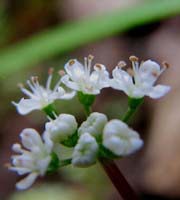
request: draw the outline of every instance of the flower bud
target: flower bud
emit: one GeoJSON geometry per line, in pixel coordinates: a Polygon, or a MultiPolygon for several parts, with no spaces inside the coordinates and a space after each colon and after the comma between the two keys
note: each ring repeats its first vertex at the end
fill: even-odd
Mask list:
{"type": "Polygon", "coordinates": [[[103,144],[104,146],[115,154],[119,156],[125,156],[130,154],[136,151],[142,147],[143,143],[143,142],[140,138],[137,132],[131,129],[123,122],[119,120],[115,119],[107,123],[104,129],[103,136],[103,144]]]}
{"type": "Polygon", "coordinates": [[[81,167],[86,167],[91,165],[95,163],[96,162],[96,158],[98,150],[98,145],[94,137],[92,137],[89,133],[85,133],[81,135],[79,140],[78,141],[77,145],[75,146],[74,151],[72,157],[72,163],[74,166],[81,167]]]}
{"type": "Polygon", "coordinates": [[[92,135],[97,138],[98,137],[102,134],[104,127],[108,120],[107,119],[106,115],[105,115],[101,113],[95,112],[91,114],[90,115],[85,122],[83,122],[78,130],[79,135],[81,135],[87,132],[88,133],[92,135]]]}
{"type": "Polygon", "coordinates": [[[58,142],[57,143],[65,140],[70,136],[74,134],[77,128],[77,124],[76,120],[74,116],[69,114],[60,114],[56,119],[46,123],[45,128],[48,133],[49,131],[50,137],[54,142],[58,142]]]}

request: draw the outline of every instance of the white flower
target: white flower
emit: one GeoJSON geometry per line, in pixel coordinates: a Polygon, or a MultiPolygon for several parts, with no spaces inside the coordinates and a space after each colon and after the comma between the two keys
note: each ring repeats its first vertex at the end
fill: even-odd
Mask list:
{"type": "Polygon", "coordinates": [[[74,166],[81,167],[86,167],[91,165],[95,163],[96,161],[97,154],[98,150],[98,145],[94,137],[93,137],[88,133],[83,133],[85,134],[81,135],[76,146],[75,145],[74,151],[72,157],[72,163],[74,166]]]}
{"type": "Polygon", "coordinates": [[[85,94],[95,94],[93,95],[99,94],[101,89],[107,87],[109,87],[109,74],[107,71],[105,66],[101,64],[95,64],[94,69],[91,73],[91,64],[93,57],[94,56],[89,55],[87,59],[85,56],[85,62],[84,66],[75,59],[74,60],[70,60],[65,66],[65,70],[67,74],[62,77],[62,82],[68,87],[74,90],[79,91],[85,94]]]}
{"type": "Polygon", "coordinates": [[[54,102],[55,100],[60,99],[70,99],[74,97],[75,93],[74,91],[72,92],[67,93],[60,85],[61,81],[57,81],[59,82],[55,85],[54,89],[51,89],[52,74],[52,70],[50,68],[49,75],[49,76],[47,80],[46,87],[41,86],[38,81],[38,78],[36,77],[32,77],[30,82],[28,79],[27,83],[31,91],[28,90],[21,85],[20,86],[22,92],[30,98],[26,99],[22,98],[18,103],[13,102],[13,103],[17,108],[18,112],[23,115],[27,114],[32,111],[35,110],[40,110],[46,107],[54,102]]]}
{"type": "Polygon", "coordinates": [[[131,129],[123,122],[119,120],[115,119],[110,121],[106,124],[106,125],[103,132],[103,144],[104,146],[115,154],[119,156],[125,156],[130,154],[136,151],[143,146],[143,142],[140,138],[137,132],[131,129]]]}
{"type": "Polygon", "coordinates": [[[126,94],[132,98],[141,98],[145,96],[148,96],[155,99],[159,98],[163,96],[167,93],[169,92],[170,88],[169,86],[161,85],[160,84],[155,86],[154,85],[159,76],[164,72],[168,65],[166,63],[162,69],[156,62],[149,60],[146,61],[141,63],[139,67],[138,58],[134,56],[131,56],[130,59],[132,62],[133,71],[130,71],[133,73],[127,73],[126,71],[121,68],[125,66],[125,64],[122,60],[119,64],[113,71],[113,79],[110,80],[110,84],[112,88],[124,91],[126,94]]]}
{"type": "Polygon", "coordinates": [[[69,138],[68,137],[74,134],[77,129],[77,127],[78,125],[74,116],[69,114],[60,114],[55,120],[51,120],[51,121],[46,123],[45,128],[46,132],[48,132],[52,141],[57,143],[65,140],[69,138]]]}
{"type": "Polygon", "coordinates": [[[33,129],[31,129],[27,128],[22,131],[20,135],[22,141],[22,145],[23,145],[25,149],[22,148],[20,144],[14,144],[12,147],[13,150],[20,155],[13,155],[12,158],[12,166],[8,169],[15,171],[20,175],[30,174],[26,176],[26,177],[16,184],[17,189],[23,190],[29,188],[35,181],[38,176],[42,176],[45,174],[49,164],[51,160],[51,156],[52,144],[49,140],[50,139],[46,138],[44,144],[39,134],[33,129]]]}
{"type": "Polygon", "coordinates": [[[85,133],[88,133],[97,138],[98,137],[103,134],[102,133],[104,128],[104,127],[108,120],[106,116],[107,115],[101,114],[103,113],[93,112],[95,113],[91,113],[85,122],[83,122],[78,130],[78,134],[81,135],[85,133]]]}

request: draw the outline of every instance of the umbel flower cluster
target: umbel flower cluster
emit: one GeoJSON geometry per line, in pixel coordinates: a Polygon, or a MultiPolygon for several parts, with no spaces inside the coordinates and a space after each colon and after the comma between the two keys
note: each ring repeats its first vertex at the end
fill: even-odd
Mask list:
{"type": "Polygon", "coordinates": [[[115,159],[130,155],[138,150],[142,147],[143,142],[138,133],[132,129],[126,124],[139,105],[143,102],[144,96],[148,96],[154,99],[160,98],[170,91],[170,87],[163,85],[155,85],[156,80],[166,69],[169,66],[165,63],[162,67],[154,61],[149,60],[139,63],[138,58],[134,56],[129,57],[132,64],[132,68],[127,68],[124,61],[119,62],[113,71],[111,76],[104,65],[100,64],[96,64],[92,67],[93,56],[89,55],[84,61],[84,66],[75,59],[70,60],[60,72],[60,78],[56,85],[52,88],[53,69],[50,69],[48,79],[45,87],[40,85],[37,77],[33,77],[27,81],[28,90],[21,84],[20,89],[28,98],[22,98],[18,103],[12,102],[16,107],[19,114],[24,115],[36,110],[42,110],[47,116],[47,121],[44,126],[44,131],[41,135],[35,130],[31,128],[24,129],[20,134],[22,144],[14,144],[11,149],[17,154],[12,156],[12,162],[9,169],[14,171],[21,175],[28,175],[15,185],[20,190],[29,188],[34,182],[38,176],[43,176],[47,174],[55,172],[65,165],[71,164],[76,167],[87,167],[93,165],[101,158],[108,159],[115,159]],[[91,111],[91,107],[96,97],[101,91],[101,89],[110,87],[123,92],[128,96],[128,103],[129,107],[127,113],[120,119],[113,119],[109,120],[105,114],[91,111]],[[84,106],[87,117],[84,122],[79,125],[74,115],[66,113],[58,113],[53,106],[56,100],[71,100],[77,94],[80,103],[84,106]],[[61,159],[63,156],[59,150],[57,151],[57,145],[63,145],[72,149],[72,157],[65,159],[61,159]]]}

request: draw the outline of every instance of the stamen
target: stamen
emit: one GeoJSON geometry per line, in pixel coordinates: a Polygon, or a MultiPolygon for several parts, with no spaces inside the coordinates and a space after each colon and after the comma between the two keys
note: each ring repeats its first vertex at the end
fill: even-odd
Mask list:
{"type": "Polygon", "coordinates": [[[127,65],[125,61],[121,61],[116,65],[120,68],[122,68],[126,66],[127,65]]]}
{"type": "Polygon", "coordinates": [[[138,62],[139,58],[133,55],[129,57],[129,60],[132,62],[138,62]]]}
{"type": "Polygon", "coordinates": [[[93,60],[94,58],[94,56],[90,54],[89,56],[88,54],[88,60],[93,60]]]}
{"type": "Polygon", "coordinates": [[[71,60],[70,59],[69,64],[71,67],[74,63],[75,65],[75,60],[71,60]]]}
{"type": "Polygon", "coordinates": [[[100,70],[102,70],[102,65],[98,63],[94,65],[100,70]]]}
{"type": "Polygon", "coordinates": [[[65,75],[65,71],[63,70],[59,70],[58,73],[60,76],[64,76],[65,75]]]}
{"type": "Polygon", "coordinates": [[[31,79],[33,83],[37,83],[38,81],[38,76],[32,76],[31,79]]]}
{"type": "Polygon", "coordinates": [[[131,68],[128,68],[127,71],[130,76],[134,77],[135,73],[134,72],[131,68]]]}
{"type": "Polygon", "coordinates": [[[170,67],[169,62],[168,64],[165,60],[162,64],[165,69],[166,67],[166,69],[170,67]]]}

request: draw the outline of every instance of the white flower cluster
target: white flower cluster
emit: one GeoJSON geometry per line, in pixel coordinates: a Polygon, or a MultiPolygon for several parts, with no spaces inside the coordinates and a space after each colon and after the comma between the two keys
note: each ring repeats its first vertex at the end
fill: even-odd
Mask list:
{"type": "Polygon", "coordinates": [[[61,77],[53,89],[51,89],[52,73],[52,68],[49,72],[49,76],[45,87],[41,86],[38,81],[37,77],[33,77],[27,83],[31,91],[27,90],[21,85],[21,91],[29,97],[26,99],[22,98],[19,103],[12,102],[17,108],[18,112],[23,115],[35,110],[45,110],[49,120],[45,125],[45,129],[42,137],[33,129],[24,129],[20,134],[22,144],[25,149],[22,148],[20,144],[14,144],[12,148],[18,155],[12,156],[12,163],[9,169],[15,171],[20,175],[30,174],[15,185],[20,189],[26,189],[32,185],[38,176],[43,176],[48,172],[49,168],[56,169],[60,163],[56,163],[56,168],[51,164],[56,162],[52,155],[56,153],[58,159],[61,158],[61,152],[55,151],[55,146],[60,144],[73,148],[72,156],[70,160],[73,166],[82,167],[86,167],[95,163],[102,154],[106,154],[106,158],[111,159],[126,156],[136,151],[142,147],[143,143],[137,132],[129,128],[127,124],[118,119],[108,120],[107,116],[101,113],[95,112],[91,113],[83,123],[79,127],[75,117],[69,114],[57,114],[51,107],[55,100],[62,99],[72,99],[78,91],[85,95],[83,99],[90,95],[96,95],[100,93],[101,89],[108,87],[124,91],[131,99],[139,99],[148,96],[155,99],[165,95],[170,90],[169,86],[160,85],[154,86],[157,79],[166,68],[165,65],[162,69],[156,62],[149,60],[144,62],[139,65],[136,56],[129,57],[132,62],[132,69],[130,74],[121,68],[125,67],[125,62],[120,62],[116,68],[112,71],[112,78],[110,78],[105,66],[101,64],[95,64],[92,70],[91,63],[94,56],[88,56],[85,60],[84,66],[75,59],[69,61],[65,66],[65,72],[60,72],[61,77]],[[64,85],[72,91],[66,92],[62,85],[64,85]]]}

